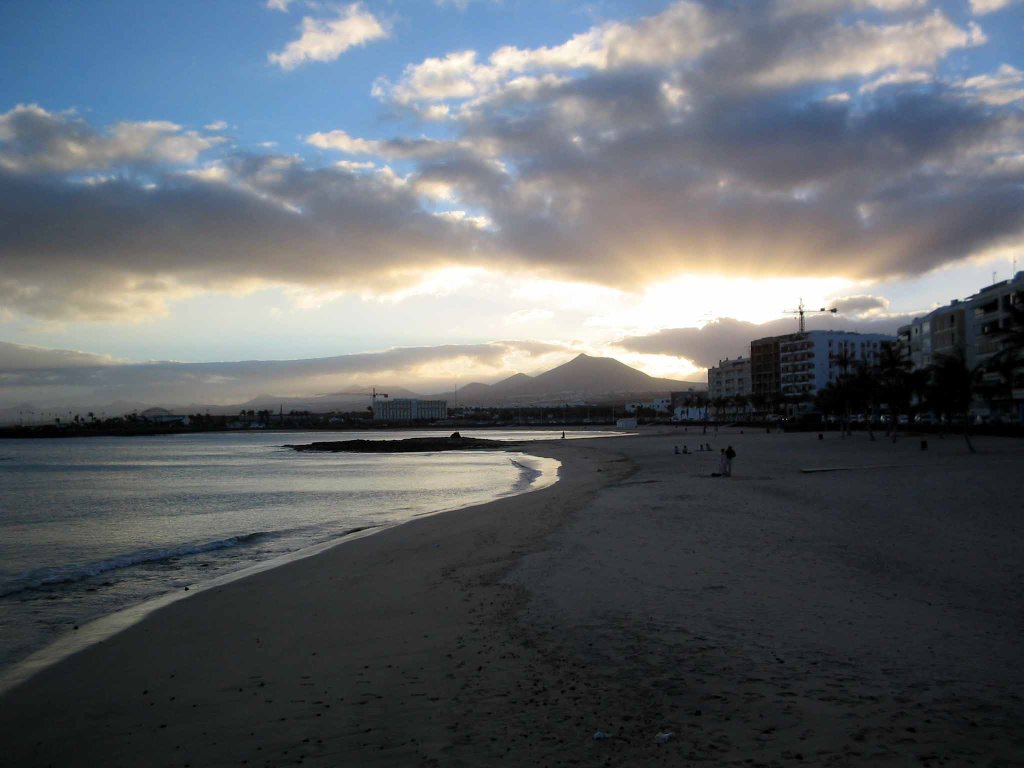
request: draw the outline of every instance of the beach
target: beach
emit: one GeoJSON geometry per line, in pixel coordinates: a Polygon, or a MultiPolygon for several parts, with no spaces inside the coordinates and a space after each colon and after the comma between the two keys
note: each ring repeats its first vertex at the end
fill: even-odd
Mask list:
{"type": "Polygon", "coordinates": [[[312,765],[475,766],[484,765],[1024,765],[1024,674],[1019,665],[1024,599],[1024,445],[1012,440],[978,438],[976,455],[958,437],[900,438],[778,433],[733,429],[715,435],[692,428],[645,431],[634,437],[542,443],[527,450],[562,461],[561,481],[542,490],[419,519],[182,600],[37,675],[0,698],[0,733],[9,765],[312,765]],[[738,451],[732,478],[711,478],[727,443],[738,451]],[[700,441],[712,443],[712,452],[691,453],[700,441]]]}

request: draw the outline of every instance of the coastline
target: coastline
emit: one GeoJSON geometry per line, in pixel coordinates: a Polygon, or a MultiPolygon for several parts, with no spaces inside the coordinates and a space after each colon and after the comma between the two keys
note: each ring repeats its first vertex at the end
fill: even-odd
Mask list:
{"type": "MultiPolygon", "coordinates": [[[[414,520],[328,550],[197,594],[149,614],[140,622],[44,670],[0,697],[0,732],[13,765],[33,765],[51,761],[61,765],[216,764],[234,762],[239,748],[255,753],[260,745],[250,739],[252,720],[274,709],[274,717],[260,728],[263,735],[279,740],[282,756],[295,725],[360,698],[351,716],[365,717],[376,700],[363,687],[364,668],[386,668],[385,660],[417,661],[421,669],[436,660],[441,648],[454,649],[457,637],[472,631],[479,607],[466,601],[463,590],[514,602],[513,589],[497,586],[496,579],[522,551],[536,546],[567,513],[606,480],[596,467],[598,450],[549,446],[536,452],[562,461],[562,479],[544,489],[414,520]],[[37,741],[44,741],[47,758],[36,752],[37,741]],[[100,711],[105,725],[97,731],[96,718],[100,711]],[[534,514],[539,506],[552,514],[534,514]]],[[[436,720],[437,699],[435,695],[409,698],[422,719],[423,739],[447,732],[436,720]]]]}
{"type": "MultiPolygon", "coordinates": [[[[480,505],[481,501],[472,500],[419,513],[409,518],[392,522],[355,527],[332,539],[313,544],[263,560],[258,560],[241,568],[177,587],[75,624],[74,629],[60,636],[21,659],[0,669],[0,696],[47,668],[138,623],[153,612],[211,589],[229,584],[256,574],[316,555],[367,536],[373,535],[416,519],[480,505]]],[[[519,471],[520,477],[509,489],[494,492],[491,501],[543,489],[558,482],[559,462],[540,470],[535,464],[551,464],[543,456],[527,453],[532,441],[517,443],[486,441],[488,451],[498,450],[509,455],[509,460],[519,471]]],[[[467,446],[459,446],[461,451],[478,450],[467,446]]]]}
{"type": "Polygon", "coordinates": [[[0,731],[15,765],[210,765],[555,765],[746,764],[779,765],[1012,765],[1024,748],[1024,712],[1018,654],[1024,569],[1019,469],[1024,445],[994,438],[979,441],[979,455],[967,455],[960,440],[935,441],[924,454],[913,439],[890,442],[724,431],[712,451],[680,456],[672,448],[705,439],[676,432],[546,446],[564,466],[562,480],[546,489],[415,521],[182,601],[46,671],[0,699],[0,731]],[[710,478],[726,440],[738,449],[734,478],[710,478]],[[841,465],[851,471],[803,474],[801,468],[841,465]]]}

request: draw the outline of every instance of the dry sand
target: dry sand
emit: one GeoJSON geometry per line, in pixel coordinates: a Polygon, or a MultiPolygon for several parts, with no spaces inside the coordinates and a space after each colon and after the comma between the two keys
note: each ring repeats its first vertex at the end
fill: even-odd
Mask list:
{"type": "Polygon", "coordinates": [[[45,671],[0,698],[0,762],[4,765],[335,765],[352,766],[629,765],[1024,765],[1021,640],[1024,635],[1024,443],[979,439],[979,454],[968,455],[961,439],[932,437],[925,453],[914,439],[869,442],[866,436],[769,435],[753,430],[704,437],[692,431],[546,445],[539,451],[564,461],[564,479],[548,489],[479,507],[425,518],[189,598],[45,671]],[[733,478],[710,478],[726,441],[738,450],[733,478]],[[712,441],[715,452],[675,456],[672,447],[712,441]],[[874,467],[804,475],[801,467],[874,467]]]}

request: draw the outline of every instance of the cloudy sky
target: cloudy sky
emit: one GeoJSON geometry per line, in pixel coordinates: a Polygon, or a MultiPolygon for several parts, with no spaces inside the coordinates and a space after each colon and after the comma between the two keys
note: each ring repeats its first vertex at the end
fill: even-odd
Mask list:
{"type": "Polygon", "coordinates": [[[128,397],[228,402],[260,393],[307,394],[383,382],[427,389],[545,369],[580,351],[615,356],[654,375],[700,380],[707,364],[741,353],[748,339],[796,326],[783,312],[798,305],[840,307],[820,327],[891,330],[903,320],[1010,275],[1014,258],[1024,265],[1024,8],[1020,0],[763,0],[710,2],[650,0],[367,0],[361,3],[285,0],[78,3],[13,0],[0,4],[0,316],[0,405],[128,397]]]}

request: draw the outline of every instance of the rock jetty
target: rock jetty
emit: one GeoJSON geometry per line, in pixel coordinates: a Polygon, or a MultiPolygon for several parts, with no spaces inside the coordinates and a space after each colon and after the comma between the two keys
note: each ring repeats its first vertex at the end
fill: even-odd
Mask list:
{"type": "Polygon", "coordinates": [[[410,438],[398,440],[369,440],[363,439],[329,442],[318,442],[302,445],[285,445],[297,451],[314,452],[394,453],[464,450],[488,450],[509,448],[510,442],[476,438],[463,437],[456,434],[449,437],[432,437],[410,438]]]}

